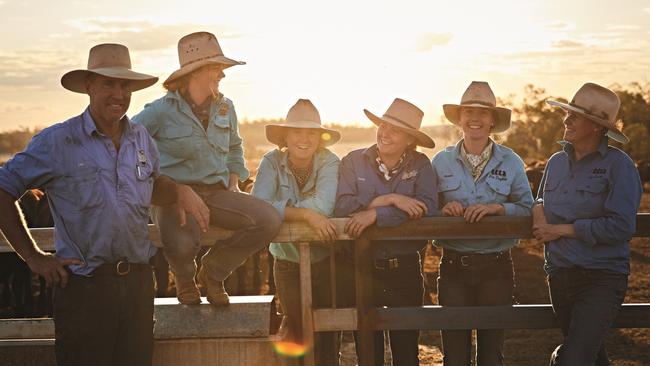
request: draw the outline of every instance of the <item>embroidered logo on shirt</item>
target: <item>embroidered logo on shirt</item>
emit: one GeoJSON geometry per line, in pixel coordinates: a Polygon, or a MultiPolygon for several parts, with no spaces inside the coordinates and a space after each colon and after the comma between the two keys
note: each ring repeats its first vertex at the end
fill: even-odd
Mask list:
{"type": "Polygon", "coordinates": [[[417,170],[411,170],[413,171],[405,172],[404,172],[402,176],[402,180],[408,180],[412,178],[417,176],[418,173],[417,170]]]}
{"type": "Polygon", "coordinates": [[[592,174],[605,174],[607,170],[608,169],[602,168],[594,168],[592,172],[592,174]]]}
{"type": "Polygon", "coordinates": [[[506,171],[498,169],[492,169],[490,172],[490,177],[491,177],[500,181],[508,180],[507,179],[507,175],[506,171]]]}
{"type": "Polygon", "coordinates": [[[367,180],[363,177],[358,177],[358,179],[357,177],[358,181],[360,181],[364,182],[367,180]]]}
{"type": "Polygon", "coordinates": [[[228,108],[229,109],[227,104],[221,104],[219,107],[218,114],[221,116],[227,116],[228,112],[228,108]]]}

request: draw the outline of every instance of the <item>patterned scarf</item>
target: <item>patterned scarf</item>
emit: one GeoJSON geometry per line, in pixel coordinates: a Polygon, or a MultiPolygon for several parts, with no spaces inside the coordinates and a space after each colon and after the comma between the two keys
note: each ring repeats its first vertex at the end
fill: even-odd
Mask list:
{"type": "Polygon", "coordinates": [[[472,174],[474,181],[478,180],[491,157],[492,151],[493,142],[489,139],[489,143],[479,155],[471,154],[467,153],[463,144],[461,148],[461,155],[465,160],[472,168],[472,174]]]}
{"type": "Polygon", "coordinates": [[[201,123],[205,130],[207,130],[209,123],[209,119],[210,109],[213,102],[216,98],[212,96],[207,97],[203,103],[199,104],[194,103],[187,91],[181,91],[181,95],[190,107],[193,113],[201,123]]]}
{"type": "Polygon", "coordinates": [[[385,180],[388,181],[392,179],[398,172],[401,168],[403,162],[406,156],[406,152],[404,152],[395,166],[390,170],[386,165],[381,159],[378,153],[376,160],[377,168],[382,175],[385,180]]]}
{"type": "Polygon", "coordinates": [[[298,187],[302,190],[309,178],[312,172],[313,164],[309,164],[309,166],[305,168],[299,168],[294,166],[289,158],[289,167],[296,180],[298,187]]]}

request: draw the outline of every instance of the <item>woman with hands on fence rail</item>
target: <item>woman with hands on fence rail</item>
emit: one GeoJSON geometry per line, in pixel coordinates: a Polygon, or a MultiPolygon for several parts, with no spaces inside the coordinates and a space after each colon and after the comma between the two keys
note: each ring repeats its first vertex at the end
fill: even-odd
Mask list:
{"type": "MultiPolygon", "coordinates": [[[[333,213],[338,178],[339,158],[327,148],[340,140],[340,132],[322,127],[319,112],[308,99],[300,99],[289,111],[284,122],[266,125],[266,136],[268,141],[279,147],[263,155],[251,194],[271,204],[285,221],[306,222],[319,236],[324,244],[312,245],[311,250],[313,306],[318,307],[331,306],[329,262],[330,248],[337,236],[335,225],[327,218],[333,213]]],[[[273,270],[277,293],[280,300],[288,329],[288,336],[285,340],[296,343],[302,343],[301,301],[299,262],[299,249],[294,243],[271,243],[270,250],[275,259],[273,270]]],[[[317,365],[338,365],[339,332],[331,333],[320,332],[315,335],[315,359],[317,365]]]]}
{"type": "MultiPolygon", "coordinates": [[[[504,132],[510,127],[511,110],[496,106],[496,99],[488,83],[473,81],[463,95],[460,104],[447,104],[443,106],[446,119],[462,128],[463,138],[455,145],[446,147],[433,158],[432,163],[437,181],[441,209],[444,216],[464,217],[466,222],[475,223],[489,215],[529,215],[533,200],[522,159],[510,149],[495,142],[490,138],[490,134],[504,132]]],[[[444,306],[480,306],[513,304],[514,276],[510,250],[518,241],[513,239],[478,240],[455,239],[451,240],[436,240],[435,244],[443,248],[443,254],[440,261],[438,283],[438,302],[444,306]]],[[[471,330],[442,330],[442,338],[445,366],[470,365],[472,349],[471,330]]],[[[504,330],[477,330],[477,366],[503,365],[504,330]]]]}
{"type": "MultiPolygon", "coordinates": [[[[337,217],[351,217],[344,229],[351,237],[359,237],[368,226],[375,224],[380,227],[397,226],[408,220],[437,214],[436,183],[430,163],[425,155],[416,151],[417,145],[433,149],[434,141],[419,129],[422,121],[423,113],[418,107],[402,99],[395,99],[384,115],[380,117],[364,109],[368,118],[377,125],[376,144],[370,147],[353,151],[342,159],[335,211],[337,217]]],[[[402,241],[374,241],[372,246],[373,274],[373,297],[376,306],[421,306],[423,295],[423,278],[421,273],[419,252],[426,244],[425,240],[402,241]]],[[[394,365],[418,365],[418,346],[419,330],[396,331],[389,332],[394,365]]],[[[384,345],[382,332],[375,332],[375,365],[383,365],[384,345]]]]}
{"type": "Polygon", "coordinates": [[[548,100],[548,104],[562,108],[566,113],[564,124],[565,130],[561,150],[549,158],[540,186],[537,203],[533,210],[533,236],[545,244],[545,265],[553,308],[564,335],[564,341],[551,355],[551,365],[609,365],[604,339],[624,300],[630,268],[630,256],[629,241],[635,231],[636,217],[642,193],[642,187],[637,169],[628,155],[619,149],[608,145],[608,137],[620,143],[626,143],[630,140],[622,133],[622,122],[615,122],[621,102],[614,92],[597,84],[586,83],[577,92],[570,103],[548,100]]]}

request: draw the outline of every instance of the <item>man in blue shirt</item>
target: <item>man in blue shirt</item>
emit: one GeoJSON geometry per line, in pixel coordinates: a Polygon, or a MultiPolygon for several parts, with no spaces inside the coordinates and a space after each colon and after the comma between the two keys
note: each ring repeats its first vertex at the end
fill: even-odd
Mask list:
{"type": "Polygon", "coordinates": [[[128,48],[117,44],[101,44],[90,49],[88,69],[68,71],[60,81],[67,90],[90,95],[90,106],[80,115],[45,129],[34,137],[26,149],[11,159],[0,171],[0,228],[12,246],[34,272],[40,274],[54,290],[55,349],[58,365],[151,365],[153,334],[153,282],[149,259],[156,251],[148,238],[149,207],[153,198],[159,205],[177,202],[183,213],[189,212],[207,227],[207,209],[189,187],[175,184],[171,179],[159,175],[159,157],[154,143],[144,128],[132,124],[125,115],[130,103],[131,92],[154,85],[158,78],[132,71],[128,48]],[[43,252],[30,236],[15,202],[27,189],[42,188],[46,190],[54,220],[56,256],[43,252]]]}
{"type": "Polygon", "coordinates": [[[635,232],[636,216],[642,193],[640,178],[633,162],[623,151],[607,145],[607,136],[621,143],[630,141],[620,130],[620,124],[615,121],[621,103],[613,91],[592,83],[586,83],[576,94],[570,104],[549,100],[549,104],[563,108],[566,112],[563,149],[549,158],[538,195],[538,205],[533,208],[534,236],[545,243],[545,263],[553,308],[565,336],[564,343],[556,349],[551,358],[551,365],[609,365],[604,339],[623,302],[626,290],[630,256],[629,241],[635,232]]]}

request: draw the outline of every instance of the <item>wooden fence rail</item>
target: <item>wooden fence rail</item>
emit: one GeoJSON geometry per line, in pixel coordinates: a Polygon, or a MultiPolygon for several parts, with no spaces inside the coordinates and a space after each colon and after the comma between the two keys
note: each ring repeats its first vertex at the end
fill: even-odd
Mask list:
{"type": "MultiPolygon", "coordinates": [[[[531,217],[485,217],[480,223],[468,224],[461,218],[437,217],[409,221],[398,227],[390,228],[369,227],[355,242],[355,267],[356,309],[313,309],[311,296],[310,243],[319,240],[307,225],[300,223],[285,223],[274,241],[298,243],[300,247],[303,333],[307,342],[313,341],[313,331],[358,330],[360,339],[359,366],[374,365],[372,334],[374,330],[387,329],[487,329],[491,328],[506,329],[535,329],[556,327],[550,305],[526,305],[483,307],[445,307],[433,306],[402,308],[376,308],[372,306],[371,279],[371,241],[383,240],[458,239],[468,239],[531,238],[531,217]]],[[[650,304],[625,304],[614,326],[628,328],[635,327],[650,328],[650,304]]],[[[34,229],[30,232],[43,249],[53,250],[53,229],[34,229]]],[[[636,237],[650,237],[650,214],[637,214],[636,237]]],[[[228,231],[212,228],[202,239],[202,245],[211,245],[215,240],[231,235],[228,231]]],[[[342,232],[347,219],[331,219],[336,226],[339,240],[354,240],[342,232]]],[[[151,226],[150,232],[153,242],[159,242],[158,230],[151,226]]],[[[305,358],[305,365],[314,365],[313,353],[309,352],[305,358]]],[[[0,241],[0,252],[9,250],[3,236],[0,241]]]]}

